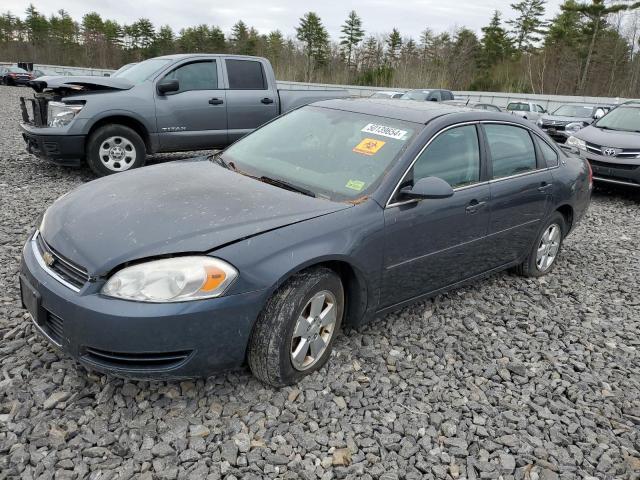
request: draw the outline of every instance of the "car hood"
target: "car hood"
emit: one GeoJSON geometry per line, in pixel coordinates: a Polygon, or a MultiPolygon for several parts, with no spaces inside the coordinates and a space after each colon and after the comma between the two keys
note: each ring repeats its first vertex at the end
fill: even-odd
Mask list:
{"type": "Polygon", "coordinates": [[[66,89],[78,91],[117,90],[127,90],[133,88],[134,84],[127,80],[120,78],[92,76],[42,76],[28,83],[36,92],[41,92],[46,89],[66,89]]]}
{"type": "Polygon", "coordinates": [[[42,236],[53,249],[63,256],[87,269],[91,276],[104,275],[121,264],[134,260],[170,254],[207,252],[227,244],[292,224],[347,208],[352,205],[310,197],[261,182],[223,168],[206,160],[169,163],[118,174],[90,182],[60,198],[47,210],[42,223],[42,236]]]}
{"type": "Polygon", "coordinates": [[[626,149],[640,149],[640,134],[635,132],[621,131],[604,130],[591,125],[580,130],[575,136],[587,142],[602,146],[626,149]]]}
{"type": "Polygon", "coordinates": [[[554,121],[559,122],[565,123],[582,122],[591,123],[592,119],[588,117],[572,117],[568,116],[550,115],[545,115],[541,117],[543,121],[548,122],[554,121]]]}

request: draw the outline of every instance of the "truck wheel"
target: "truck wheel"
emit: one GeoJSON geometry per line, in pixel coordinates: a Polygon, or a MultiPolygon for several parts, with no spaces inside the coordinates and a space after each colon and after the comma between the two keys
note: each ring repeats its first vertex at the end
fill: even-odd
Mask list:
{"type": "Polygon", "coordinates": [[[95,174],[99,176],[104,176],[144,166],[146,159],[146,151],[144,142],[138,134],[131,128],[117,124],[110,124],[98,128],[90,137],[87,144],[87,163],[95,174]]]}
{"type": "Polygon", "coordinates": [[[291,278],[269,300],[257,321],[252,332],[248,347],[248,363],[254,375],[260,380],[272,386],[279,387],[296,383],[304,377],[321,368],[327,361],[331,353],[333,342],[341,325],[344,308],[344,293],[342,283],[338,275],[330,269],[322,267],[304,271],[291,278]]]}
{"type": "Polygon", "coordinates": [[[556,211],[546,223],[545,223],[525,261],[516,268],[516,272],[522,276],[531,277],[540,277],[550,272],[553,268],[561,249],[566,230],[566,224],[563,215],[556,211]]]}

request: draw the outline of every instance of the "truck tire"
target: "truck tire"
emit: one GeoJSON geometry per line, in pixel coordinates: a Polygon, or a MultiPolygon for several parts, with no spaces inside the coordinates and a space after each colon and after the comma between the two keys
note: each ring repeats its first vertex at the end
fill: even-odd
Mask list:
{"type": "Polygon", "coordinates": [[[341,325],[344,309],[344,293],[341,279],[334,271],[320,266],[298,273],[279,288],[269,300],[258,318],[251,335],[248,347],[248,363],[254,375],[263,382],[272,386],[279,387],[296,383],[304,377],[321,368],[329,359],[334,341],[341,325]]]}
{"type": "Polygon", "coordinates": [[[560,212],[555,212],[544,224],[524,262],[516,267],[516,273],[526,277],[539,277],[551,272],[561,251],[562,243],[566,233],[566,224],[564,216],[560,212]]]}
{"type": "Polygon", "coordinates": [[[118,124],[108,124],[99,128],[91,134],[87,142],[86,155],[87,162],[92,171],[98,176],[104,176],[144,166],[146,159],[146,149],[142,138],[131,128],[118,124]]]}

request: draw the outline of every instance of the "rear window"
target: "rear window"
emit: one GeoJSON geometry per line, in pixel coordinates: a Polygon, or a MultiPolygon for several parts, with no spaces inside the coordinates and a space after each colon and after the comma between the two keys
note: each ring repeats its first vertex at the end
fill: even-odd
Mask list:
{"type": "Polygon", "coordinates": [[[267,90],[266,80],[262,66],[260,62],[244,60],[227,59],[226,63],[230,89],[267,90]]]}
{"type": "Polygon", "coordinates": [[[507,110],[512,111],[528,111],[530,110],[529,105],[530,104],[522,103],[511,103],[507,106],[507,110]]]}
{"type": "Polygon", "coordinates": [[[501,178],[519,174],[536,169],[536,157],[533,142],[527,130],[519,127],[495,124],[489,124],[484,126],[492,160],[493,174],[493,178],[501,178]]]}

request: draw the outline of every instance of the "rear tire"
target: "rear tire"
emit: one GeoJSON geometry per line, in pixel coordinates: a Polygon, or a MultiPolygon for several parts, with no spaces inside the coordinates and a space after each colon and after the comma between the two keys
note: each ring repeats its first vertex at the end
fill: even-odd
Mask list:
{"type": "Polygon", "coordinates": [[[544,224],[524,262],[516,267],[516,272],[521,275],[527,277],[540,277],[547,274],[552,271],[556,263],[558,257],[561,251],[562,243],[566,234],[566,222],[564,217],[560,212],[555,212],[544,224]]]}
{"type": "Polygon", "coordinates": [[[248,363],[252,372],[259,380],[272,386],[279,387],[296,383],[306,376],[322,368],[330,356],[333,344],[341,325],[344,309],[344,292],[340,277],[333,271],[324,267],[320,267],[307,270],[296,274],[274,293],[259,316],[252,332],[248,347],[248,363]]]}
{"type": "Polygon", "coordinates": [[[145,145],[140,135],[132,129],[123,125],[115,124],[109,124],[99,128],[89,137],[86,150],[87,154],[86,158],[89,166],[97,176],[104,176],[145,166],[146,158],[146,150],[145,145]]]}

